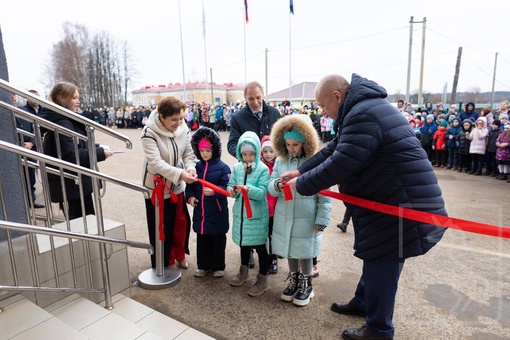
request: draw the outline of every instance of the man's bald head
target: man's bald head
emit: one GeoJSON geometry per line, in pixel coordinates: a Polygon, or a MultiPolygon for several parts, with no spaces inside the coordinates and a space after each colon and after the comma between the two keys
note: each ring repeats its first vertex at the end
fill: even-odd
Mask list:
{"type": "Polygon", "coordinates": [[[339,75],[328,75],[320,80],[315,89],[315,95],[318,105],[320,105],[327,114],[327,115],[335,120],[338,118],[338,111],[344,100],[350,85],[348,81],[343,77],[339,75]]]}

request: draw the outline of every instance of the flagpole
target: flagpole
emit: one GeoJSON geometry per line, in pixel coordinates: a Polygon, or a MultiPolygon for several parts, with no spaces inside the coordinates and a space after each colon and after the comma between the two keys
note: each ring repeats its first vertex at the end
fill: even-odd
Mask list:
{"type": "Polygon", "coordinates": [[[182,30],[181,11],[180,4],[180,0],[178,0],[179,20],[180,35],[181,55],[182,68],[183,86],[183,101],[185,104],[187,100],[186,95],[186,84],[185,75],[184,58],[183,45],[182,30]]]}
{"type": "Polygon", "coordinates": [[[291,20],[292,12],[289,12],[289,101],[291,104],[292,106],[292,102],[291,77],[291,69],[292,71],[291,62],[291,20]]]}
{"type": "MultiPolygon", "coordinates": [[[[203,37],[204,49],[205,69],[205,89],[207,93],[208,83],[208,74],[207,55],[206,35],[206,23],[205,12],[204,1],[202,0],[203,16],[202,20],[203,28],[203,37]]],[[[212,99],[211,97],[211,101],[212,103],[212,99]]]]}
{"type": "Polygon", "coordinates": [[[246,27],[248,20],[248,15],[247,0],[245,0],[245,19],[243,28],[244,44],[244,82],[246,85],[247,81],[247,74],[246,47],[246,27]]]}

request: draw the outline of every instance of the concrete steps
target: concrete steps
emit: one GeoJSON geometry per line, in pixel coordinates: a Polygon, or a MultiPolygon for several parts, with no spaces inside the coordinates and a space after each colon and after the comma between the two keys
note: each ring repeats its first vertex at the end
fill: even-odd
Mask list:
{"type": "Polygon", "coordinates": [[[0,339],[54,340],[83,339],[127,340],[132,339],[148,340],[165,339],[188,340],[204,340],[212,338],[125,296],[120,294],[113,296],[114,307],[110,312],[102,306],[82,297],[77,294],[73,294],[44,308],[39,307],[20,295],[13,296],[0,302],[3,311],[0,315],[0,339]]]}

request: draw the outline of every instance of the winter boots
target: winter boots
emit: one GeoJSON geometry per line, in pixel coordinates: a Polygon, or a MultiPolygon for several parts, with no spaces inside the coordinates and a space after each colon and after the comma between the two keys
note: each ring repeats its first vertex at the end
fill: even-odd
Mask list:
{"type": "Polygon", "coordinates": [[[312,286],[312,276],[306,276],[299,272],[298,281],[298,290],[292,302],[298,306],[306,306],[310,301],[313,298],[314,294],[312,286]]]}
{"type": "Polygon", "coordinates": [[[312,276],[308,276],[298,272],[290,272],[287,277],[286,281],[289,280],[289,284],[288,285],[283,292],[281,296],[281,300],[285,301],[290,302],[298,306],[306,306],[314,296],[312,285],[312,276]]]}
{"type": "Polygon", "coordinates": [[[278,256],[276,255],[269,255],[269,273],[272,274],[277,274],[278,272],[278,256]]]}
{"type": "Polygon", "coordinates": [[[289,283],[287,287],[283,292],[281,296],[281,300],[288,302],[292,302],[298,290],[298,277],[300,273],[298,272],[289,272],[286,280],[285,281],[289,280],[289,283]]]}
{"type": "Polygon", "coordinates": [[[242,285],[246,280],[248,276],[248,266],[244,265],[241,265],[239,271],[235,277],[230,280],[230,285],[235,286],[237,287],[242,285]]]}
{"type": "Polygon", "coordinates": [[[259,273],[257,279],[256,283],[249,289],[248,294],[249,295],[255,297],[262,295],[262,294],[270,289],[269,285],[268,284],[268,275],[263,275],[259,273]]]}

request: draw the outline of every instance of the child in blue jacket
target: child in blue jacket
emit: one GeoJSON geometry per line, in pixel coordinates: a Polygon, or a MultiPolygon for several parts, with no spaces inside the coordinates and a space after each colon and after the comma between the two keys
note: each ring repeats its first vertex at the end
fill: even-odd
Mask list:
{"type": "MultiPolygon", "coordinates": [[[[186,190],[187,202],[194,207],[193,218],[193,229],[197,235],[197,267],[194,276],[201,277],[212,271],[214,277],[223,277],[225,268],[226,235],[229,229],[229,215],[227,197],[220,193],[216,193],[210,188],[203,186],[199,181],[187,185],[186,190]]],[[[221,188],[226,189],[231,173],[230,169],[221,159],[222,146],[220,136],[213,130],[207,127],[200,127],[193,135],[191,139],[191,145],[196,156],[199,160],[196,165],[197,178],[207,181],[221,188]]]]}

